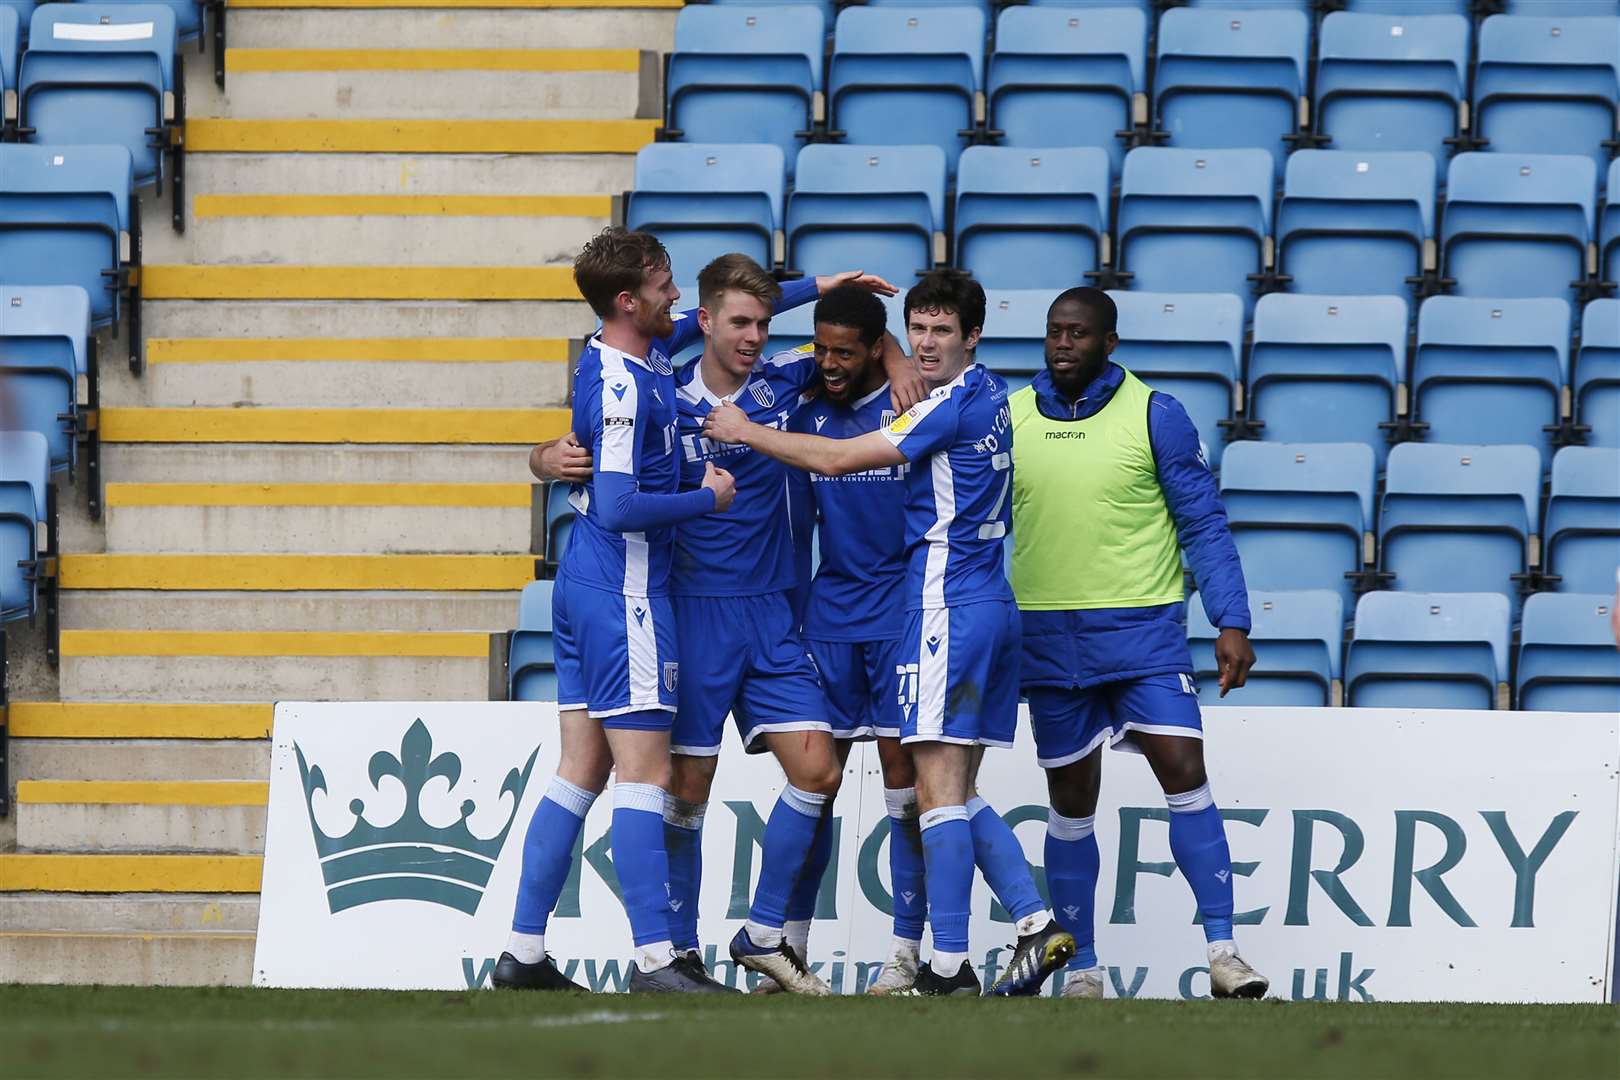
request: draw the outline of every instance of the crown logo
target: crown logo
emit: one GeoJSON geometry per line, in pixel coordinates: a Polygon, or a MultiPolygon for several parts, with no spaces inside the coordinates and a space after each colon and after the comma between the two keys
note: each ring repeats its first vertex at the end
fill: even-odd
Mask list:
{"type": "Polygon", "coordinates": [[[469,915],[474,914],[520,806],[539,748],[532,752],[521,770],[510,769],[500,789],[500,795],[513,794],[512,809],[499,833],[486,839],[474,835],[466,823],[476,807],[470,798],[460,802],[460,820],[446,829],[430,825],[422,816],[420,800],[423,789],[435,778],[442,777],[453,790],[462,775],[461,759],[451,752],[434,755],[431,733],[419,717],[404,734],[398,755],[379,750],[369,760],[368,775],[374,789],[383,777],[395,777],[405,788],[405,807],[397,822],[377,827],[364,817],[365,801],[356,797],[347,804],[356,819],[348,833],[340,837],[327,836],[318,823],[312,806],[315,792],[327,793],[327,781],[319,765],[310,767],[300,746],[294,747],[331,913],[383,900],[417,900],[449,907],[469,915]]]}

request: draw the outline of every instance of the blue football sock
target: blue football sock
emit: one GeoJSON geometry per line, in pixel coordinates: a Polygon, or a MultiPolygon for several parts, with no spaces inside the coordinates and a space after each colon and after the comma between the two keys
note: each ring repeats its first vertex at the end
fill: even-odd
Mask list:
{"type": "MultiPolygon", "coordinates": [[[[936,961],[943,953],[952,956],[965,955],[968,950],[968,929],[974,868],[972,832],[964,805],[937,807],[922,813],[919,820],[925,857],[926,889],[929,901],[929,921],[936,961]]],[[[941,975],[955,975],[955,969],[948,972],[935,968],[941,975]]]]}
{"type": "Polygon", "coordinates": [[[1099,875],[1100,855],[1094,831],[1094,817],[1073,818],[1060,815],[1054,810],[1049,810],[1045,852],[1045,869],[1055,917],[1061,927],[1070,933],[1076,941],[1076,954],[1067,967],[1071,970],[1086,970],[1097,966],[1094,924],[1095,893],[1099,875]]]}
{"type": "Polygon", "coordinates": [[[1169,841],[1174,860],[1192,888],[1203,923],[1206,940],[1212,942],[1232,939],[1233,892],[1230,854],[1223,821],[1207,783],[1194,791],[1165,795],[1170,810],[1169,841]]]}
{"type": "Polygon", "coordinates": [[[1016,922],[1046,909],[1036,888],[1021,845],[1012,830],[992,807],[980,797],[974,795],[966,804],[972,836],[975,862],[994,894],[1016,922]]]}
{"type": "Polygon", "coordinates": [[[828,796],[802,791],[789,784],[785,787],[766,824],[760,874],[748,920],[749,937],[756,945],[773,946],[779,943],[790,897],[807,863],[828,796]]]}
{"type": "Polygon", "coordinates": [[[635,945],[639,947],[670,943],[671,891],[667,855],[664,843],[663,809],[665,792],[656,785],[640,783],[616,783],[613,788],[612,855],[635,945]]]}
{"type": "Polygon", "coordinates": [[[671,939],[675,947],[683,952],[700,948],[698,933],[698,913],[701,888],[701,851],[702,829],[707,803],[692,803],[666,795],[663,814],[665,826],[664,834],[670,875],[670,923],[671,939]]]}
{"type": "Polygon", "coordinates": [[[826,871],[831,862],[833,838],[831,806],[824,807],[806,863],[789,899],[786,911],[786,922],[802,922],[814,919],[817,902],[826,871]]]}
{"type": "Polygon", "coordinates": [[[885,799],[890,820],[889,860],[893,900],[894,937],[910,941],[921,941],[927,912],[924,853],[919,825],[916,791],[914,787],[900,789],[885,789],[885,799]]]}
{"type": "Polygon", "coordinates": [[[521,872],[514,913],[513,930],[520,933],[544,935],[550,913],[558,900],[572,866],[573,849],[596,795],[554,776],[531,820],[524,841],[521,872]]]}

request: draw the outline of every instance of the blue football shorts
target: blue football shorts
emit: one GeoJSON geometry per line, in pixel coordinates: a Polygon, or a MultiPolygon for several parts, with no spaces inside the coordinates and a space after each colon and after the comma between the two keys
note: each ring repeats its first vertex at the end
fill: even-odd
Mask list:
{"type": "Polygon", "coordinates": [[[875,735],[893,738],[899,738],[899,716],[895,705],[901,670],[898,639],[863,642],[829,641],[806,639],[805,643],[820,673],[834,736],[841,739],[861,739],[875,735]]]}
{"type": "Polygon", "coordinates": [[[584,709],[606,727],[667,731],[672,726],[679,678],[673,609],[667,597],[630,597],[570,581],[560,574],[553,589],[553,633],[559,711],[584,709]]]}
{"type": "Polygon", "coordinates": [[[1135,732],[1203,738],[1196,682],[1190,674],[1169,673],[1104,683],[1081,689],[1035,686],[1026,688],[1039,764],[1044,768],[1055,768],[1080,760],[1106,743],[1122,751],[1139,752],[1130,737],[1135,732]]]}
{"type": "Polygon", "coordinates": [[[1016,731],[1021,657],[1021,620],[1014,602],[994,600],[943,608],[908,612],[900,647],[898,704],[900,738],[907,743],[932,741],[1011,748],[1016,731]]]}

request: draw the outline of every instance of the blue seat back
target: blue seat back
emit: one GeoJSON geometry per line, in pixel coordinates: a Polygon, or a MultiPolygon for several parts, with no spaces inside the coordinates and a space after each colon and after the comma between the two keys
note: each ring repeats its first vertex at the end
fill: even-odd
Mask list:
{"type": "Polygon", "coordinates": [[[1457,135],[1461,108],[1466,99],[1470,21],[1457,14],[1382,14],[1336,11],[1327,15],[1322,22],[1316,82],[1316,130],[1331,137],[1333,148],[1354,152],[1419,151],[1427,152],[1438,180],[1451,150],[1444,140],[1457,135]]]}
{"type": "Polygon", "coordinates": [[[37,596],[36,583],[28,579],[19,563],[34,559],[37,552],[37,525],[46,519],[49,466],[49,449],[44,435],[35,430],[0,431],[0,621],[31,616],[35,611],[37,596]]]}
{"type": "Polygon", "coordinates": [[[1175,8],[1164,13],[1159,22],[1155,101],[1160,129],[1168,132],[1172,146],[1214,148],[1262,147],[1273,159],[1276,178],[1280,180],[1289,147],[1281,138],[1297,128],[1297,99],[1306,91],[1310,19],[1299,10],[1224,11],[1213,9],[1175,8]]]}
{"type": "Polygon", "coordinates": [[[1620,564],[1620,449],[1572,445],[1561,449],[1553,459],[1551,491],[1547,509],[1543,563],[1548,571],[1561,577],[1560,592],[1597,592],[1611,589],[1616,569],[1620,564]]]}
{"type": "Polygon", "coordinates": [[[1312,296],[1275,293],[1262,297],[1256,305],[1253,342],[1247,372],[1249,412],[1264,423],[1261,438],[1289,442],[1359,442],[1369,446],[1381,464],[1388,444],[1378,425],[1393,419],[1398,384],[1406,379],[1408,308],[1399,296],[1312,296]]]}
{"type": "Polygon", "coordinates": [[[834,0],[708,0],[714,6],[736,6],[762,8],[780,8],[793,9],[808,8],[820,12],[826,25],[831,25],[836,13],[834,0]]]}
{"type": "Polygon", "coordinates": [[[1502,0],[1503,13],[1511,15],[1555,16],[1564,17],[1582,17],[1596,15],[1620,15],[1620,0],[1502,0]]]}
{"type": "Polygon", "coordinates": [[[22,45],[22,18],[17,7],[0,3],[0,92],[17,89],[18,66],[22,45]]]}
{"type": "Polygon", "coordinates": [[[0,144],[0,262],[5,282],[12,285],[79,285],[90,299],[93,320],[98,326],[111,322],[119,311],[117,283],[103,273],[120,269],[129,247],[128,233],[133,177],[129,151],[117,145],[56,147],[25,144],[0,144]]]}
{"type": "Polygon", "coordinates": [[[1474,90],[1474,132],[1490,140],[1490,149],[1497,152],[1581,155],[1606,165],[1610,152],[1600,144],[1615,137],[1616,103],[1620,98],[1620,18],[1612,14],[1595,17],[1500,15],[1488,17],[1481,26],[1474,90]]]}
{"type": "Polygon", "coordinates": [[[1607,447],[1620,447],[1620,298],[1590,300],[1583,312],[1581,344],[1574,369],[1574,404],[1576,419],[1589,427],[1586,444],[1607,447]]]}
{"type": "Polygon", "coordinates": [[[527,584],[520,595],[518,625],[512,636],[508,660],[509,678],[509,695],[512,700],[556,700],[555,656],[553,638],[552,598],[554,581],[540,580],[527,584]]]}
{"type": "Polygon", "coordinates": [[[1520,645],[1515,680],[1519,708],[1533,710],[1620,712],[1620,653],[1615,648],[1612,626],[1613,594],[1606,593],[1538,593],[1528,598],[1524,605],[1520,645]]]}
{"type": "MultiPolygon", "coordinates": [[[[1599,227],[1599,276],[1606,281],[1614,281],[1620,273],[1620,201],[1611,194],[1606,205],[1599,227]]],[[[1620,192],[1620,158],[1608,165],[1606,191],[1610,193],[1620,192]]]]}
{"type": "Polygon", "coordinates": [[[1219,632],[1209,621],[1199,597],[1187,600],[1187,616],[1189,641],[1202,704],[1315,707],[1331,704],[1331,683],[1340,677],[1344,616],[1341,600],[1336,593],[1318,590],[1296,591],[1251,590],[1248,597],[1252,624],[1248,637],[1256,645],[1257,663],[1250,671],[1248,685],[1219,697],[1219,669],[1213,650],[1219,632]]]}
{"type": "Polygon", "coordinates": [[[625,214],[628,227],[653,231],[669,248],[671,264],[690,274],[718,255],[738,250],[766,267],[774,263],[774,231],[781,226],[785,165],[781,149],[773,144],[652,143],[642,148],[636,156],[635,185],[625,214]]]}
{"type": "Polygon", "coordinates": [[[1371,592],[1361,597],[1355,612],[1353,637],[1345,660],[1346,704],[1365,707],[1494,708],[1497,684],[1507,681],[1510,620],[1506,598],[1493,593],[1429,593],[1371,592]]]}
{"type": "Polygon", "coordinates": [[[180,43],[195,40],[202,34],[205,21],[203,11],[205,4],[199,0],[96,0],[97,3],[114,5],[123,4],[155,4],[168,7],[174,15],[177,38],[180,43]]]}
{"type": "Polygon", "coordinates": [[[788,200],[787,241],[789,264],[808,273],[833,272],[846,265],[850,243],[860,243],[863,268],[896,281],[909,281],[917,270],[932,268],[933,234],[944,229],[945,154],[936,146],[862,146],[817,144],[806,147],[799,155],[794,191],[788,200]]]}
{"type": "Polygon", "coordinates": [[[1278,270],[1291,276],[1294,292],[1347,295],[1406,295],[1408,279],[1423,272],[1424,241],[1434,238],[1435,170],[1428,155],[1421,152],[1358,152],[1304,149],[1292,155],[1287,164],[1284,196],[1278,208],[1277,237],[1278,270]]]}
{"type": "Polygon", "coordinates": [[[1183,294],[1110,291],[1118,312],[1119,343],[1112,358],[1154,387],[1176,397],[1188,411],[1205,446],[1212,467],[1219,468],[1226,437],[1218,422],[1232,416],[1235,386],[1238,382],[1244,324],[1243,300],[1228,294],[1183,294]]]}
{"type": "Polygon", "coordinates": [[[1027,380],[1044,369],[1044,343],[1047,317],[1053,298],[1050,290],[1007,290],[987,289],[986,294],[986,315],[985,326],[976,350],[976,360],[1010,381],[1013,375],[1027,380]]]}
{"type": "Polygon", "coordinates": [[[982,283],[1002,289],[1065,288],[1098,267],[1109,226],[1110,179],[1108,155],[1098,148],[1059,148],[1036,151],[1010,147],[975,146],[964,152],[959,164],[955,210],[956,265],[973,273],[982,283]]]}
{"type": "Polygon", "coordinates": [[[77,411],[77,376],[88,373],[88,345],[90,330],[89,299],[82,288],[75,286],[35,287],[0,287],[0,397],[6,400],[8,425],[38,431],[46,436],[53,470],[70,469],[76,457],[75,418],[77,411]]]}
{"type": "Polygon", "coordinates": [[[1452,160],[1449,171],[1448,198],[1440,235],[1446,275],[1456,279],[1455,295],[1499,297],[1547,296],[1573,299],[1585,274],[1587,245],[1596,238],[1596,165],[1587,157],[1514,153],[1463,153],[1452,160]]]}

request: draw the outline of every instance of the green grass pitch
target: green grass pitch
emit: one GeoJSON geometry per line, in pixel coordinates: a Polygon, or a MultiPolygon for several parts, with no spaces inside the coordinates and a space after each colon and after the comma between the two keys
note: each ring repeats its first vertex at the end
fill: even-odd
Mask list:
{"type": "Polygon", "coordinates": [[[0,986],[0,1073],[12,1080],[39,1077],[546,1077],[1067,1077],[1452,1077],[1613,1078],[1620,1074],[1620,1010],[1612,1006],[1518,1006],[1116,1001],[695,998],[428,992],[412,993],[0,986]]]}

